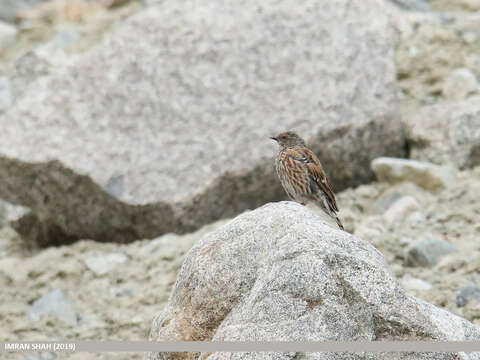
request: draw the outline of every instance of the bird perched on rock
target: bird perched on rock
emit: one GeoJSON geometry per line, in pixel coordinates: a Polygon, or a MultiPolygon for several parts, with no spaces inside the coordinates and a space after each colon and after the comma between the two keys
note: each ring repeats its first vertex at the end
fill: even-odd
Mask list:
{"type": "Polygon", "coordinates": [[[291,199],[304,205],[309,201],[314,201],[324,212],[335,220],[340,229],[344,230],[343,225],[337,214],[339,210],[336,201],[330,182],[327,177],[318,158],[312,151],[307,148],[303,139],[291,130],[270,138],[278,142],[280,148],[275,161],[276,170],[281,183],[286,192],[291,199]]]}

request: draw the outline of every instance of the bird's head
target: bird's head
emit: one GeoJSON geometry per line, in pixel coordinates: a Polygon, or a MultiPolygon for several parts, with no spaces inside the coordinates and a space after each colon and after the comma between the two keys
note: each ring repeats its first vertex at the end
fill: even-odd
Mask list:
{"type": "Polygon", "coordinates": [[[278,143],[281,147],[286,148],[301,146],[305,146],[305,143],[303,139],[298,135],[295,132],[289,131],[285,132],[283,132],[276,136],[270,138],[272,139],[278,142],[278,143]]]}

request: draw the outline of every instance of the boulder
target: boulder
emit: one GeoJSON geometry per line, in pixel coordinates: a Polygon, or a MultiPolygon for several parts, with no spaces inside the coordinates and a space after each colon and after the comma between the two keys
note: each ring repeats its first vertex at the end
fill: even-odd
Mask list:
{"type": "Polygon", "coordinates": [[[427,190],[441,190],[448,186],[455,178],[455,170],[449,167],[438,166],[431,163],[413,160],[384,157],[380,157],[372,161],[371,166],[376,175],[377,179],[382,182],[394,183],[405,182],[412,182],[427,190]]]}
{"type": "MultiPolygon", "coordinates": [[[[368,164],[379,155],[405,156],[404,138],[395,103],[394,37],[383,2],[378,0],[356,2],[337,0],[320,7],[316,1],[275,0],[231,2],[199,0],[192,2],[168,1],[139,13],[131,18],[102,45],[37,80],[0,120],[3,136],[0,145],[0,197],[31,208],[42,229],[50,229],[52,243],[83,237],[103,241],[129,241],[140,238],[152,238],[167,232],[187,232],[218,219],[231,217],[249,208],[256,208],[266,202],[286,197],[274,173],[273,160],[278,147],[268,137],[287,129],[295,130],[308,140],[323,162],[336,190],[374,180],[368,164]],[[21,166],[25,171],[14,171],[21,166]]],[[[16,229],[24,235],[32,228],[20,225],[16,229]]]]}
{"type": "Polygon", "coordinates": [[[451,165],[457,168],[463,169],[480,165],[480,98],[475,97],[468,100],[422,107],[404,119],[410,152],[410,157],[418,160],[427,161],[437,164],[451,165]]]}
{"type": "MultiPolygon", "coordinates": [[[[151,341],[184,340],[227,341],[337,341],[442,340],[459,341],[480,339],[480,330],[468,321],[414,297],[404,291],[392,274],[381,253],[367,242],[329,225],[307,208],[292,202],[269,203],[256,210],[240,215],[219,229],[206,235],[193,246],[186,257],[166,307],[153,322],[150,337],[151,341]]],[[[363,359],[363,354],[306,354],[278,353],[264,358],[286,359],[296,358],[317,359],[363,359]]],[[[193,354],[149,353],[148,359],[186,358],[221,359],[223,354],[193,354]]],[[[244,359],[263,358],[259,353],[234,353],[227,358],[244,359]]],[[[398,354],[370,354],[369,359],[396,359],[398,354]]],[[[441,359],[468,359],[469,355],[444,354],[441,359]]],[[[427,354],[406,354],[404,358],[417,359],[434,358],[427,354]]]]}

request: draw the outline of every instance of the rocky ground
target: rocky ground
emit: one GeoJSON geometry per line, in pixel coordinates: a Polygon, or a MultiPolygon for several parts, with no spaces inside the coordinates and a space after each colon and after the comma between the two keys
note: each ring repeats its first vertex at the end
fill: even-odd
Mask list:
{"type": "MultiPolygon", "coordinates": [[[[46,340],[55,338],[82,339],[142,340],[147,338],[152,320],[166,302],[186,252],[203,235],[223,225],[226,220],[209,225],[197,232],[182,236],[168,234],[152,241],[141,240],[128,245],[106,244],[85,240],[70,246],[51,248],[33,253],[23,250],[20,239],[9,226],[2,227],[1,236],[0,284],[4,290],[1,294],[2,340],[46,340]],[[57,289],[62,290],[61,300],[49,300],[50,304],[45,307],[34,305],[57,289]],[[59,307],[58,302],[68,305],[59,307]]],[[[374,183],[347,190],[338,195],[341,211],[347,230],[374,245],[384,255],[396,277],[409,293],[480,324],[480,279],[479,273],[480,261],[479,243],[475,240],[480,236],[480,205],[477,200],[480,189],[480,166],[474,169],[459,172],[445,189],[433,193],[410,181],[396,184],[374,183]]]]}
{"type": "MultiPolygon", "coordinates": [[[[0,230],[0,323],[0,340],[82,339],[141,340],[147,339],[152,320],[166,303],[185,254],[200,237],[224,224],[227,220],[208,225],[196,232],[185,235],[168,234],[153,240],[141,240],[125,245],[82,240],[70,246],[52,247],[41,250],[26,250],[18,234],[5,223],[0,230]]],[[[440,161],[422,148],[411,132],[410,153],[413,158],[452,165],[451,179],[433,190],[422,180],[402,182],[383,181],[348,189],[338,194],[339,204],[347,230],[374,245],[386,258],[394,274],[407,291],[418,297],[480,324],[480,245],[477,241],[480,237],[480,161],[475,163],[472,150],[468,162],[461,152],[454,162],[440,161]]],[[[411,118],[433,106],[451,107],[466,104],[474,110],[480,90],[477,79],[480,74],[480,28],[478,24],[480,5],[474,1],[457,1],[392,1],[406,6],[401,10],[392,7],[393,18],[399,31],[399,43],[396,54],[400,110],[407,128],[412,129],[411,118]]],[[[16,25],[7,18],[0,29],[0,113],[11,106],[22,93],[15,76],[15,61],[26,53],[44,47],[60,49],[62,56],[75,56],[96,44],[120,22],[143,7],[152,5],[154,1],[128,1],[113,7],[107,2],[69,1],[68,9],[60,0],[40,3],[19,13],[16,25]]],[[[143,354],[75,354],[70,358],[142,358],[143,354]]],[[[59,354],[28,355],[29,360],[62,358],[59,354]]],[[[28,358],[23,355],[7,354],[6,358],[28,358]]],[[[475,120],[470,120],[472,134],[477,130],[475,120]]]]}

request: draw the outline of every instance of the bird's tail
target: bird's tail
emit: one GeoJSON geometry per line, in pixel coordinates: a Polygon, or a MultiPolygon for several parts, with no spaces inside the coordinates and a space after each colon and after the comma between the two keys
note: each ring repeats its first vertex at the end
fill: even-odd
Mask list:
{"type": "Polygon", "coordinates": [[[313,198],[316,200],[316,204],[321,207],[323,211],[327,213],[331,218],[335,220],[338,226],[341,230],[345,231],[345,229],[342,222],[338,216],[336,212],[336,210],[328,200],[326,196],[318,196],[313,198]]]}
{"type": "Polygon", "coordinates": [[[341,230],[345,231],[345,229],[342,222],[336,213],[332,211],[331,214],[331,215],[335,220],[338,226],[341,230]]]}

